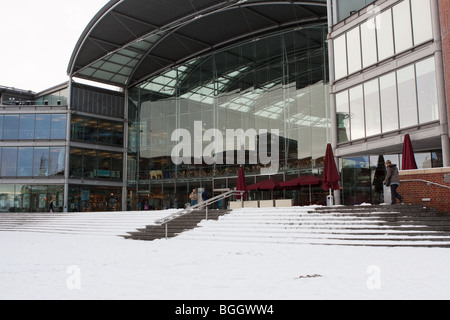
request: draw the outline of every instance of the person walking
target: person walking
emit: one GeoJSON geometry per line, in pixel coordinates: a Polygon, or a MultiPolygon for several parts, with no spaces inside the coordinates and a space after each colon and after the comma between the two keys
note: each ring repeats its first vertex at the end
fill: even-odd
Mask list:
{"type": "Polygon", "coordinates": [[[391,160],[387,160],[386,162],[387,174],[383,184],[391,188],[391,197],[392,205],[395,205],[397,202],[398,198],[401,204],[403,201],[402,195],[398,193],[397,190],[400,185],[400,178],[399,171],[396,164],[392,164],[391,160]]]}

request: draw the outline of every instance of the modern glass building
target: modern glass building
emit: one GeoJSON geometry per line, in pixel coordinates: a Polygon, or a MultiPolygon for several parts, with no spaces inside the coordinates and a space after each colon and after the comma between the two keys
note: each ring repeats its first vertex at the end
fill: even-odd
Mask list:
{"type": "MultiPolygon", "coordinates": [[[[176,0],[165,1],[111,0],[90,22],[75,47],[68,69],[70,81],[40,94],[3,88],[0,112],[0,211],[46,211],[50,201],[55,201],[60,211],[140,210],[146,202],[151,209],[183,208],[193,188],[205,188],[210,195],[236,186],[238,167],[243,164],[248,185],[272,178],[282,181],[305,175],[321,175],[326,145],[332,142],[342,174],[342,187],[335,197],[345,204],[380,201],[382,191],[376,183],[378,163],[388,156],[397,163],[400,159],[402,138],[405,133],[410,133],[417,148],[416,158],[422,168],[450,166],[450,155],[444,70],[438,0],[368,1],[358,0],[346,1],[176,0]],[[108,90],[85,84],[81,79],[114,86],[117,90],[108,90]]],[[[275,197],[294,199],[295,204],[326,203],[326,195],[318,185],[303,189],[275,191],[275,197]]],[[[269,191],[250,193],[251,199],[264,199],[274,195],[269,191]]]]}

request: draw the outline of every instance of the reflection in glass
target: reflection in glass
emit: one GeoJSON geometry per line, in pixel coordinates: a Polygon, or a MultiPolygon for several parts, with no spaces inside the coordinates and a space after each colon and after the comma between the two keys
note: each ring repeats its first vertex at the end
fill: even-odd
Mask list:
{"type": "Polygon", "coordinates": [[[346,35],[344,34],[334,40],[334,58],[335,72],[335,76],[336,80],[344,77],[347,76],[347,54],[346,39],[346,35]]]}
{"type": "Polygon", "coordinates": [[[48,176],[49,156],[49,148],[47,147],[42,147],[37,148],[34,148],[33,170],[33,176],[36,177],[44,177],[48,176]]]}
{"type": "Polygon", "coordinates": [[[395,72],[384,76],[380,77],[380,100],[381,104],[382,124],[382,132],[384,133],[399,129],[398,118],[397,93],[396,84],[396,79],[395,72]]]}
{"type": "Polygon", "coordinates": [[[4,118],[4,129],[3,136],[4,140],[18,140],[19,136],[19,115],[5,115],[4,118]]]}
{"type": "Polygon", "coordinates": [[[14,147],[13,148],[9,147],[4,147],[3,149],[2,147],[1,176],[4,177],[15,177],[17,174],[17,152],[18,148],[14,147]]]}
{"type": "MultiPolygon", "coordinates": [[[[327,30],[326,24],[297,30],[291,30],[227,48],[196,59],[166,71],[129,91],[130,120],[128,165],[135,167],[128,170],[133,197],[131,201],[133,208],[146,199],[156,208],[165,207],[169,201],[181,206],[190,200],[186,197],[194,188],[204,186],[212,188],[214,179],[225,177],[236,179],[238,166],[236,162],[242,151],[245,156],[245,171],[249,177],[259,175],[264,167],[259,161],[251,162],[258,150],[247,138],[244,144],[238,144],[235,140],[227,139],[227,130],[254,130],[257,134],[257,141],[262,142],[266,135],[261,136],[259,130],[278,130],[280,135],[270,137],[279,142],[280,171],[292,172],[321,170],[326,143],[330,138],[330,116],[328,101],[328,77],[326,40],[327,30]],[[172,161],[171,152],[180,141],[172,141],[172,133],[180,128],[191,136],[191,155],[186,157],[189,163],[176,164],[172,161]],[[212,129],[217,133],[217,143],[204,135],[212,129]],[[210,152],[202,157],[201,151],[210,152]],[[211,161],[211,156],[215,156],[216,161],[211,161]]],[[[345,35],[343,51],[346,60],[345,35]]]]}
{"type": "Polygon", "coordinates": [[[412,32],[410,8],[410,1],[403,1],[393,7],[394,34],[395,44],[395,50],[397,54],[410,48],[413,46],[412,37],[412,32]]]}
{"type": "Polygon", "coordinates": [[[348,91],[344,91],[336,95],[336,105],[338,126],[338,142],[345,142],[350,141],[350,137],[349,114],[349,104],[348,91]]]}
{"type": "Polygon", "coordinates": [[[414,65],[401,69],[397,71],[398,95],[399,110],[400,128],[404,128],[418,124],[417,103],[416,98],[416,94],[414,94],[416,90],[414,69],[414,65]]]}
{"type": "Polygon", "coordinates": [[[387,10],[376,17],[377,37],[378,57],[379,61],[386,59],[394,55],[394,41],[393,34],[392,15],[391,10],[387,10]]]}
{"type": "Polygon", "coordinates": [[[376,34],[375,19],[376,18],[372,18],[365,23],[361,25],[361,33],[362,49],[362,53],[363,67],[365,68],[377,62],[376,34]]]}
{"type": "Polygon", "coordinates": [[[61,147],[62,148],[58,148],[54,147],[56,148],[50,148],[49,170],[49,176],[64,175],[65,165],[65,148],[61,147]]]}
{"type": "Polygon", "coordinates": [[[351,138],[352,140],[356,140],[365,137],[364,111],[363,90],[362,85],[349,89],[350,101],[350,116],[351,138]]]}
{"type": "Polygon", "coordinates": [[[412,21],[413,25],[414,35],[414,45],[417,45],[433,38],[432,23],[431,7],[430,0],[411,0],[412,21]]]}
{"type": "Polygon", "coordinates": [[[347,33],[347,45],[348,65],[348,69],[349,75],[357,71],[361,70],[361,49],[360,30],[359,28],[355,28],[347,33]]]}
{"type": "Polygon", "coordinates": [[[24,147],[22,148],[18,148],[18,162],[17,160],[18,165],[17,176],[24,177],[29,177],[33,176],[33,156],[34,152],[33,148],[29,147],[24,147]]]}
{"type": "Polygon", "coordinates": [[[366,136],[372,136],[381,133],[381,120],[380,105],[379,90],[378,79],[375,79],[364,84],[365,108],[366,130],[366,136]]]}
{"type": "Polygon", "coordinates": [[[36,115],[35,138],[38,140],[49,140],[50,138],[51,117],[51,115],[46,115],[42,114],[40,115],[36,115]]]}
{"type": "Polygon", "coordinates": [[[67,119],[66,115],[52,115],[51,124],[51,134],[50,138],[56,140],[64,140],[66,137],[66,133],[67,119]]]}
{"type": "Polygon", "coordinates": [[[35,135],[35,115],[20,115],[19,139],[24,140],[33,140],[35,135]]]}
{"type": "Polygon", "coordinates": [[[419,119],[420,123],[425,123],[438,120],[439,118],[438,104],[437,91],[437,84],[435,68],[435,61],[434,57],[425,60],[420,62],[416,64],[417,89],[419,112],[419,119]]]}

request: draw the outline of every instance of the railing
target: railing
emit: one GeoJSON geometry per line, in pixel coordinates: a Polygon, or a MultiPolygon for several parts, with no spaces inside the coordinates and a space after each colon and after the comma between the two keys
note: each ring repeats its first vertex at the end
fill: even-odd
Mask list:
{"type": "MultiPolygon", "coordinates": [[[[246,191],[231,190],[224,193],[206,200],[201,203],[185,208],[185,209],[158,220],[154,222],[158,225],[165,225],[165,234],[166,240],[168,237],[168,224],[172,221],[189,214],[195,211],[193,210],[206,208],[206,220],[208,220],[208,206],[209,206],[217,202],[233,196],[237,195],[242,197],[245,192],[246,191]]],[[[242,201],[242,205],[245,203],[242,201]]]]}
{"type": "Polygon", "coordinates": [[[450,187],[448,186],[443,185],[429,181],[421,179],[412,179],[410,180],[401,180],[401,182],[422,182],[427,184],[428,186],[433,185],[444,188],[449,189],[450,189],[450,187]]]}

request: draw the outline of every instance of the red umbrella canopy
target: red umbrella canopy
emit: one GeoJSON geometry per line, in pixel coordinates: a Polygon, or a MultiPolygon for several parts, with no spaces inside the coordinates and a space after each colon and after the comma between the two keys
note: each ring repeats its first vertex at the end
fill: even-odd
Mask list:
{"type": "Polygon", "coordinates": [[[307,175],[309,176],[304,176],[292,179],[285,182],[280,183],[281,188],[282,187],[291,187],[306,186],[319,185],[321,181],[321,179],[317,177],[312,175],[307,175]]]}
{"type": "MultiPolygon", "coordinates": [[[[244,168],[241,166],[239,169],[237,185],[236,190],[239,191],[245,191],[245,192],[243,195],[244,200],[246,195],[247,189],[248,191],[245,179],[245,175],[244,168]]],[[[240,200],[241,199],[241,195],[237,195],[234,197],[238,200],[240,200]]]]}
{"type": "Polygon", "coordinates": [[[246,189],[249,190],[274,190],[280,188],[280,182],[276,180],[272,179],[268,179],[255,184],[251,185],[246,189]]]}
{"type": "Polygon", "coordinates": [[[406,134],[405,137],[403,147],[402,166],[402,170],[413,170],[418,169],[415,159],[414,153],[411,140],[409,134],[406,134]]]}
{"type": "Polygon", "coordinates": [[[337,169],[332,148],[331,144],[328,144],[325,156],[324,165],[324,169],[322,182],[322,186],[325,191],[331,190],[339,190],[339,183],[340,179],[338,170],[337,169]]]}

